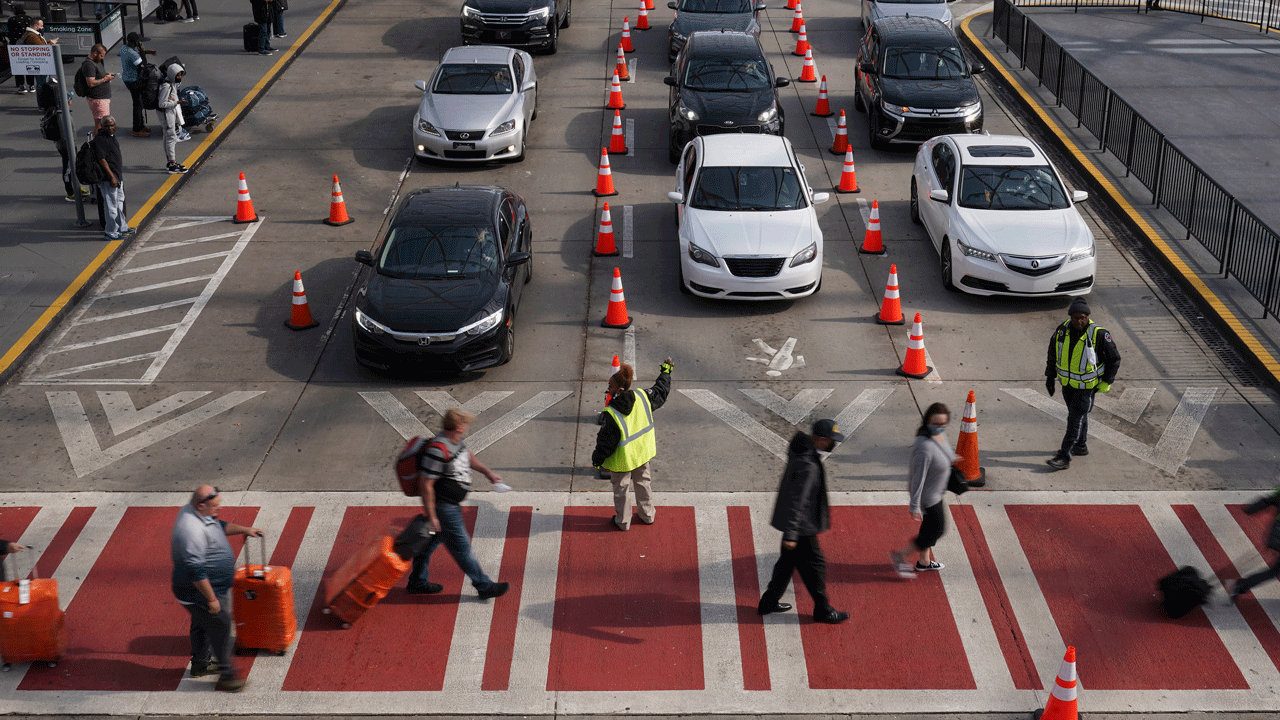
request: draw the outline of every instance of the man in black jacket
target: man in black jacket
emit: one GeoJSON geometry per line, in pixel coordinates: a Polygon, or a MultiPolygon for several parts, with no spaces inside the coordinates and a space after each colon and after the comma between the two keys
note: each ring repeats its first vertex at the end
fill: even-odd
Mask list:
{"type": "Polygon", "coordinates": [[[779,558],[774,567],[772,577],[758,605],[760,615],[790,610],[792,606],[779,601],[790,582],[793,572],[798,571],[814,603],[814,621],[822,623],[837,624],[849,619],[849,613],[834,609],[829,603],[825,587],[825,559],[818,544],[817,535],[829,528],[830,522],[825,473],[819,452],[827,452],[844,438],[834,420],[824,419],[815,423],[810,434],[797,431],[788,448],[788,461],[779,488],[771,525],[783,533],[779,558]]]}

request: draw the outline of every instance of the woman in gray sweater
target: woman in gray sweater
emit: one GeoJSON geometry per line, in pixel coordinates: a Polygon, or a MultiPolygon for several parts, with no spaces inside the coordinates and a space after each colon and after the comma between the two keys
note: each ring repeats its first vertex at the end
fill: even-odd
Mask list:
{"type": "Polygon", "coordinates": [[[914,577],[916,572],[940,570],[945,566],[934,559],[932,548],[943,534],[945,527],[945,509],[943,500],[952,465],[962,459],[950,449],[945,433],[950,416],[949,410],[944,403],[934,403],[925,410],[911,450],[908,483],[910,499],[910,512],[913,519],[921,523],[919,533],[901,549],[889,552],[893,566],[902,577],[914,577]],[[911,552],[918,554],[914,568],[906,559],[911,552]]]}

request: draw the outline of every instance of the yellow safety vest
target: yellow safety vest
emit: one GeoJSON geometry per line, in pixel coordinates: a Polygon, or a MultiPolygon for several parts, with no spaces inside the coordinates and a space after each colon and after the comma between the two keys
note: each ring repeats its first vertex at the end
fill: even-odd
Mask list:
{"type": "Polygon", "coordinates": [[[1082,342],[1078,342],[1070,348],[1070,336],[1069,321],[1063,323],[1057,335],[1056,369],[1063,386],[1079,389],[1092,389],[1098,385],[1100,376],[1104,373],[1106,367],[1098,362],[1095,346],[1096,333],[1103,329],[1091,321],[1083,333],[1082,342]]]}
{"type": "Polygon", "coordinates": [[[614,452],[602,463],[602,467],[613,472],[628,472],[646,463],[656,456],[656,436],[654,430],[652,410],[648,396],[643,390],[632,390],[638,396],[629,415],[622,417],[612,405],[605,408],[605,413],[615,421],[620,429],[621,439],[614,452]]]}

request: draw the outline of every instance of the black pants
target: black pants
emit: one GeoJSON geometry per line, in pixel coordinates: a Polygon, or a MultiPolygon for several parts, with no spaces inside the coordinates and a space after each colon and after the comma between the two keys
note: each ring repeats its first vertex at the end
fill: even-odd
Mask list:
{"type": "Polygon", "coordinates": [[[130,93],[132,101],[132,112],[133,132],[138,132],[146,130],[143,104],[141,95],[142,85],[141,81],[124,82],[130,93]]]}
{"type": "Polygon", "coordinates": [[[230,599],[229,594],[219,598],[221,607],[219,613],[211,615],[206,604],[183,605],[191,615],[190,631],[192,667],[198,669],[206,665],[213,659],[217,661],[219,673],[224,676],[233,675],[232,656],[233,642],[231,634],[232,622],[230,611],[230,599]]]}
{"type": "Polygon", "coordinates": [[[817,536],[799,536],[794,549],[781,548],[779,558],[774,567],[771,579],[759,603],[760,607],[769,607],[777,603],[789,585],[793,572],[798,571],[807,590],[814,601],[814,615],[818,616],[826,614],[831,608],[825,589],[825,575],[826,567],[825,558],[819,546],[817,536]]]}
{"type": "Polygon", "coordinates": [[[1236,585],[1236,593],[1243,593],[1260,584],[1268,580],[1275,578],[1280,577],[1280,557],[1267,569],[1250,575],[1238,581],[1236,585]]]}
{"type": "Polygon", "coordinates": [[[184,6],[185,4],[186,17],[190,18],[194,18],[199,16],[196,0],[185,0],[184,6]]]}
{"type": "Polygon", "coordinates": [[[1061,388],[1068,412],[1067,425],[1060,451],[1061,456],[1070,459],[1074,447],[1086,444],[1087,440],[1088,426],[1087,417],[1093,406],[1096,389],[1078,389],[1065,386],[1061,388]]]}
{"type": "Polygon", "coordinates": [[[78,189],[78,184],[74,175],[74,169],[70,167],[70,160],[68,150],[64,141],[58,140],[56,145],[62,161],[61,169],[62,167],[61,175],[64,185],[65,192],[68,197],[74,197],[78,189]]]}

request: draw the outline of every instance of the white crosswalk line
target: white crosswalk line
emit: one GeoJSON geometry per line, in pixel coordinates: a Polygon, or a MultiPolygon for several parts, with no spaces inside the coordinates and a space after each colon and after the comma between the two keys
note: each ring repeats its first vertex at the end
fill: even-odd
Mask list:
{"type": "MultiPolygon", "coordinates": [[[[493,616],[494,600],[480,600],[469,579],[464,576],[455,624],[443,684],[443,693],[479,692],[484,671],[489,632],[493,616]]],[[[477,517],[472,536],[472,551],[482,570],[495,582],[500,581],[499,575],[506,532],[508,512],[495,510],[489,503],[477,502],[477,517]]],[[[446,548],[439,548],[438,553],[447,552],[446,548]]]]}
{"type": "Polygon", "coordinates": [[[712,505],[694,507],[699,567],[699,595],[701,610],[701,626],[704,682],[706,687],[729,688],[741,688],[743,683],[742,662],[738,632],[737,607],[732,566],[733,561],[725,508],[712,505]]]}
{"type": "MultiPolygon", "coordinates": [[[[801,606],[796,596],[798,592],[793,580],[779,601],[794,606],[791,611],[766,615],[763,620],[764,625],[771,692],[785,695],[809,692],[809,682],[799,621],[801,606]]],[[[781,533],[770,525],[774,498],[773,494],[763,494],[750,501],[753,538],[757,561],[758,585],[761,595],[767,590],[774,564],[778,561],[781,533]]],[[[806,597],[806,605],[812,604],[806,597]]]]}
{"type": "Polygon", "coordinates": [[[536,695],[546,692],[553,634],[554,613],[561,547],[561,531],[563,527],[563,507],[561,503],[536,500],[532,516],[518,622],[515,632],[509,690],[518,695],[536,695]]]}

